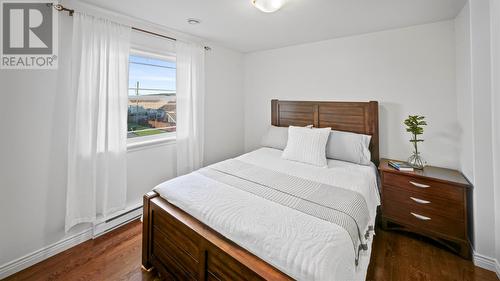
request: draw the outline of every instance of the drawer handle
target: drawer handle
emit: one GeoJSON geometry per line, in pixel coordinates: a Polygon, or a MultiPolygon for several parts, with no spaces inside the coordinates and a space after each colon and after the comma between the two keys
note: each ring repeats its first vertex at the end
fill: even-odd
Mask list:
{"type": "Polygon", "coordinates": [[[429,217],[424,216],[411,212],[410,212],[412,215],[418,219],[426,221],[431,220],[431,218],[429,217]]]}
{"type": "Polygon", "coordinates": [[[432,202],[430,201],[424,200],[412,197],[409,198],[416,202],[420,204],[428,204],[432,202]]]}
{"type": "Polygon", "coordinates": [[[417,187],[422,188],[427,188],[431,186],[428,185],[422,184],[411,181],[409,181],[409,183],[417,187]]]}

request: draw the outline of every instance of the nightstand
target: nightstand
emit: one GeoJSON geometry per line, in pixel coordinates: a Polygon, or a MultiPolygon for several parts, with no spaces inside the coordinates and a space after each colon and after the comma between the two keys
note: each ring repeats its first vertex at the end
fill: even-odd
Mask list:
{"type": "Polygon", "coordinates": [[[382,210],[382,228],[387,229],[403,230],[426,236],[440,243],[465,258],[470,259],[471,255],[468,229],[469,217],[468,207],[471,201],[471,185],[465,177],[458,171],[450,169],[428,166],[423,169],[412,172],[401,172],[389,166],[388,159],[382,159],[379,166],[381,176],[382,210]]]}

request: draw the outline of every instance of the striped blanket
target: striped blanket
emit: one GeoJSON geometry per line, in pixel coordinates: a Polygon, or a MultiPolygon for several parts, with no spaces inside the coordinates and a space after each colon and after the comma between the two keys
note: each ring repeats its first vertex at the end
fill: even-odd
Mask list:
{"type": "Polygon", "coordinates": [[[373,230],[373,226],[368,226],[369,220],[369,214],[367,205],[363,196],[356,192],[342,188],[324,184],[267,169],[234,159],[230,159],[199,170],[201,174],[220,182],[291,208],[326,221],[337,224],[347,231],[352,241],[356,259],[354,263],[358,264],[359,251],[367,249],[366,239],[368,238],[369,231],[373,230]]]}

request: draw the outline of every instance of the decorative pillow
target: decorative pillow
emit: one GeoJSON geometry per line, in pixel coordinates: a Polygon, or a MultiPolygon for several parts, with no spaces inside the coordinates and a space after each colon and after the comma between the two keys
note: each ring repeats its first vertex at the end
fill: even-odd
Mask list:
{"type": "Polygon", "coordinates": [[[332,130],[329,135],[329,138],[326,147],[326,154],[327,158],[335,159],[354,163],[364,165],[370,165],[371,161],[371,154],[369,148],[371,137],[370,135],[359,134],[347,132],[332,130]]]}
{"type": "Polygon", "coordinates": [[[273,148],[283,150],[286,146],[288,138],[288,127],[282,127],[272,126],[268,129],[267,133],[262,137],[261,144],[261,146],[273,148]]]}
{"type": "MultiPolygon", "coordinates": [[[[286,147],[288,138],[288,127],[284,127],[270,126],[266,134],[262,137],[261,142],[261,146],[273,148],[282,150],[286,147]]],[[[308,128],[312,128],[313,126],[314,125],[309,125],[305,127],[308,128]]]]}
{"type": "Polygon", "coordinates": [[[282,154],[282,158],[314,165],[316,166],[325,167],[327,166],[326,152],[325,150],[331,128],[323,128],[319,129],[290,126],[288,130],[288,139],[287,144],[282,154]]]}

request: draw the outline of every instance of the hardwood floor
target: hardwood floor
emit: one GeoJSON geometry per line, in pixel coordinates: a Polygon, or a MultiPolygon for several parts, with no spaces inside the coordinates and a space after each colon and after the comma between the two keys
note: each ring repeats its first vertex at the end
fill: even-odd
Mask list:
{"type": "MultiPolygon", "coordinates": [[[[147,280],[158,280],[153,273],[143,272],[140,267],[141,257],[141,225],[140,221],[135,221],[94,240],[88,241],[48,259],[9,277],[5,280],[147,280]]],[[[469,261],[463,259],[445,250],[424,241],[420,238],[415,236],[378,230],[374,243],[371,262],[368,272],[368,280],[485,280],[498,280],[495,273],[476,267],[469,261]]]]}
{"type": "Polygon", "coordinates": [[[494,281],[498,280],[495,273],[475,266],[472,262],[450,252],[442,248],[434,242],[427,238],[411,234],[377,229],[375,239],[373,243],[372,255],[370,265],[368,269],[367,280],[400,280],[404,281],[409,280],[415,281],[420,280],[424,281],[431,280],[441,281],[451,280],[470,281],[474,280],[489,281],[494,281]]]}
{"type": "Polygon", "coordinates": [[[41,262],[9,277],[5,280],[33,280],[37,281],[48,280],[100,280],[156,280],[153,274],[141,270],[141,257],[142,227],[141,222],[137,220],[104,235],[94,240],[90,240],[41,262]]]}

